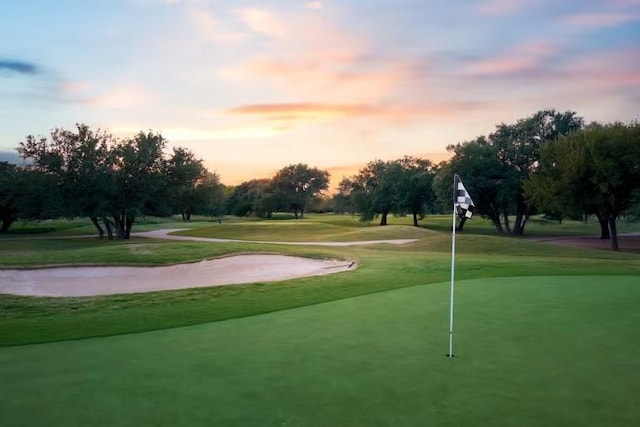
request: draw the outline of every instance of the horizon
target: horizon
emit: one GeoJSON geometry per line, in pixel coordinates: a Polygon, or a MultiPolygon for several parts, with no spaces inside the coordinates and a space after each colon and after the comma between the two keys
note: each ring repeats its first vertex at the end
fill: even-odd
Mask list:
{"type": "Polygon", "coordinates": [[[51,128],[72,128],[77,121],[124,138],[146,130],[162,133],[169,145],[186,147],[228,186],[250,179],[270,177],[289,164],[303,163],[332,172],[332,186],[373,160],[393,160],[408,155],[429,159],[436,163],[449,157],[446,146],[491,133],[499,122],[512,123],[544,109],[573,110],[587,122],[637,121],[640,103],[640,0],[569,0],[559,4],[549,0],[417,1],[242,1],[221,3],[204,0],[120,0],[111,2],[39,1],[6,4],[0,28],[0,109],[4,118],[0,131],[0,152],[11,152],[28,134],[48,136],[51,128]]]}

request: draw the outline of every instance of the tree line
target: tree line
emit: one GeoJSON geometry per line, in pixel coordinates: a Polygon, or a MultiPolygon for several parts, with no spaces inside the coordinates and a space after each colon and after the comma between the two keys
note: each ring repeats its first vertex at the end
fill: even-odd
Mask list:
{"type": "Polygon", "coordinates": [[[228,187],[221,183],[217,174],[208,171],[192,152],[182,147],[174,148],[170,154],[165,154],[167,142],[161,134],[152,132],[141,132],[129,138],[117,139],[105,131],[90,129],[87,125],[77,124],[74,130],[53,129],[49,137],[28,136],[16,148],[25,163],[21,166],[0,161],[0,233],[6,233],[16,220],[37,220],[61,217],[89,217],[100,237],[129,239],[136,218],[147,215],[164,216],[179,214],[187,222],[193,215],[220,216],[229,212],[238,215],[253,215],[270,217],[273,211],[289,210],[301,218],[309,208],[309,202],[328,187],[329,173],[303,164],[286,166],[271,179],[249,181],[236,187],[228,187]]]}
{"type": "MultiPolygon", "coordinates": [[[[88,216],[102,238],[105,228],[109,237],[128,239],[135,219],[142,215],[180,215],[187,221],[194,214],[216,216],[227,214],[270,218],[274,212],[289,211],[297,218],[310,211],[330,211],[357,214],[365,223],[380,218],[380,225],[386,225],[388,215],[411,215],[415,226],[425,214],[451,212],[453,175],[460,174],[475,203],[475,213],[489,219],[499,233],[523,236],[528,219],[536,213],[559,219],[595,215],[601,226],[601,237],[612,241],[612,249],[618,248],[616,221],[619,216],[640,211],[640,126],[637,122],[585,125],[583,118],[572,111],[543,110],[510,124],[499,123],[493,133],[448,146],[452,158],[437,165],[423,158],[408,156],[392,161],[372,160],[352,176],[341,179],[336,193],[330,198],[326,193],[330,176],[328,172],[305,164],[295,164],[284,167],[271,178],[248,180],[236,186],[226,186],[187,149],[175,148],[165,155],[166,141],[159,133],[145,132],[120,140],[101,130],[94,131],[80,123],[74,130],[54,129],[49,137],[27,137],[16,149],[25,162],[23,166],[0,162],[0,232],[6,232],[14,220],[88,216]]],[[[459,218],[457,228],[463,231],[466,218],[459,218]]]]}

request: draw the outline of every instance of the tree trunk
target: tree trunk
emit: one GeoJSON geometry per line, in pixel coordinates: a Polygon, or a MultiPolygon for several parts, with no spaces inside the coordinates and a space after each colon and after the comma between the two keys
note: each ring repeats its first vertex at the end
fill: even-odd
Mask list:
{"type": "Polygon", "coordinates": [[[465,216],[458,216],[459,220],[457,223],[456,230],[456,231],[461,232],[465,231],[464,230],[464,226],[467,220],[467,217],[465,216]]]}
{"type": "Polygon", "coordinates": [[[522,195],[518,195],[516,202],[516,217],[514,223],[513,230],[513,234],[518,236],[522,236],[524,232],[524,226],[527,208],[526,203],[525,203],[522,195]]]}
{"type": "Polygon", "coordinates": [[[114,214],[113,216],[117,239],[122,241],[125,237],[124,216],[123,214],[114,214]]]}
{"type": "Polygon", "coordinates": [[[516,216],[513,227],[513,234],[516,235],[521,236],[523,232],[522,229],[523,214],[517,210],[516,215],[516,216]]]}
{"type": "MultiPolygon", "coordinates": [[[[531,216],[531,212],[533,208],[525,203],[523,198],[522,204],[518,209],[518,214],[516,218],[516,225],[514,225],[514,233],[518,236],[524,236],[524,228],[528,221],[531,216]]],[[[562,219],[559,220],[562,222],[562,219]]]]}
{"type": "Polygon", "coordinates": [[[386,226],[387,224],[387,219],[388,211],[384,211],[381,216],[380,226],[386,226]]]}
{"type": "Polygon", "coordinates": [[[500,218],[500,209],[494,204],[490,203],[484,213],[491,221],[495,228],[498,233],[503,234],[504,232],[500,218]]]}
{"type": "Polygon", "coordinates": [[[601,228],[601,234],[600,239],[607,240],[609,240],[611,237],[610,233],[609,226],[607,219],[604,215],[597,213],[599,214],[596,214],[599,224],[601,228]]]}
{"type": "Polygon", "coordinates": [[[418,225],[418,214],[415,210],[413,213],[413,225],[417,227],[418,225]]]}
{"type": "Polygon", "coordinates": [[[503,211],[504,227],[507,233],[507,234],[511,234],[512,232],[510,227],[509,218],[508,212],[506,208],[504,208],[503,211]]]}
{"type": "Polygon", "coordinates": [[[101,239],[105,238],[104,237],[104,231],[100,225],[98,221],[97,216],[90,216],[89,218],[98,231],[99,237],[101,239]]]}
{"type": "Polygon", "coordinates": [[[616,223],[617,217],[616,215],[610,215],[609,218],[609,227],[611,243],[611,247],[613,251],[620,251],[619,246],[616,223]]]}
{"type": "Polygon", "coordinates": [[[0,228],[0,233],[7,233],[11,225],[12,225],[15,220],[16,219],[10,218],[3,218],[2,221],[2,225],[0,228]]]}
{"type": "Polygon", "coordinates": [[[125,226],[124,240],[129,240],[130,238],[130,234],[135,218],[135,216],[130,215],[126,215],[125,226]]]}
{"type": "Polygon", "coordinates": [[[490,218],[495,228],[498,233],[503,234],[504,232],[500,219],[499,215],[497,216],[490,216],[490,218]]]}
{"type": "Polygon", "coordinates": [[[113,240],[113,232],[114,226],[113,222],[109,220],[105,215],[102,219],[108,234],[108,238],[109,240],[113,240]]]}

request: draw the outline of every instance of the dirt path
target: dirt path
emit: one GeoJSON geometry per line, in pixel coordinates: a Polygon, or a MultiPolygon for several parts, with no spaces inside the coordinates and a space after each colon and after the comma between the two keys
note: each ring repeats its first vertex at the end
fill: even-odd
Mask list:
{"type": "Polygon", "coordinates": [[[291,245],[332,246],[336,247],[345,246],[368,245],[377,244],[393,244],[398,245],[405,244],[417,241],[419,239],[401,239],[379,240],[336,242],[319,241],[311,242],[293,242],[271,241],[251,241],[232,239],[209,238],[174,235],[169,234],[187,229],[161,229],[145,232],[133,232],[132,236],[141,237],[167,239],[222,243],[228,242],[241,243],[251,243],[272,244],[291,245]]]}
{"type": "MultiPolygon", "coordinates": [[[[611,244],[610,240],[604,240],[599,238],[599,236],[574,236],[570,237],[556,237],[534,238],[538,241],[552,244],[561,245],[575,246],[593,249],[611,250],[611,244]]],[[[618,236],[620,251],[623,252],[640,253],[640,233],[627,233],[618,236]]]]}

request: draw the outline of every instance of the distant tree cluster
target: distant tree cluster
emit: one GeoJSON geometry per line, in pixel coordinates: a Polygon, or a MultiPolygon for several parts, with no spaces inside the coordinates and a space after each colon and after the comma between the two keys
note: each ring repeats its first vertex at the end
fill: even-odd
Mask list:
{"type": "Polygon", "coordinates": [[[340,182],[338,194],[334,198],[343,211],[359,212],[361,220],[368,222],[380,216],[380,225],[386,225],[389,214],[405,215],[410,213],[413,217],[413,225],[418,226],[418,220],[435,204],[435,195],[432,186],[436,170],[429,160],[406,156],[404,158],[392,161],[384,161],[378,160],[370,162],[356,175],[349,178],[345,178],[340,182]]]}
{"type": "Polygon", "coordinates": [[[216,174],[210,173],[192,153],[182,148],[176,148],[170,156],[165,155],[166,140],[159,134],[151,132],[141,132],[131,138],[119,140],[100,130],[94,131],[84,124],[78,124],[74,130],[54,129],[49,137],[28,136],[16,149],[29,166],[17,166],[0,162],[0,210],[1,230],[5,233],[16,219],[43,219],[57,217],[89,217],[102,237],[106,231],[110,238],[129,239],[134,220],[141,215],[167,215],[178,212],[187,220],[193,213],[224,214],[224,190],[216,174]]]}
{"type": "MultiPolygon", "coordinates": [[[[584,124],[584,120],[571,111],[544,110],[510,124],[500,123],[493,133],[446,147],[453,157],[435,166],[429,160],[408,156],[392,161],[372,160],[356,174],[342,179],[336,192],[330,199],[326,194],[330,177],[327,171],[299,163],[284,167],[271,178],[248,180],[236,186],[225,187],[215,173],[208,172],[200,160],[185,148],[174,148],[170,155],[163,154],[167,142],[159,133],[141,132],[131,138],[119,140],[100,130],[94,131],[79,123],[74,130],[54,129],[49,138],[29,136],[16,148],[28,166],[18,166],[0,161],[0,232],[6,232],[15,220],[86,216],[90,218],[102,237],[105,227],[109,237],[129,238],[132,226],[137,216],[180,214],[185,221],[195,214],[215,216],[226,214],[271,218],[274,212],[290,211],[296,219],[311,211],[331,211],[358,215],[364,223],[380,218],[380,225],[386,225],[389,215],[411,215],[415,226],[428,213],[451,212],[453,175],[460,174],[475,203],[475,212],[491,221],[499,233],[523,236],[528,219],[535,213],[558,219],[596,215],[601,226],[601,238],[612,240],[612,249],[618,249],[616,220],[622,215],[640,218],[640,127],[638,123],[584,124]]],[[[466,218],[459,218],[457,227],[462,232],[466,218]]]]}
{"type": "Polygon", "coordinates": [[[330,176],[328,172],[305,164],[293,164],[285,167],[278,171],[272,179],[255,179],[241,183],[232,190],[227,205],[228,213],[239,216],[254,216],[266,218],[270,218],[274,212],[283,211],[292,212],[296,218],[302,218],[312,205],[318,203],[323,191],[328,189],[330,176]]]}

